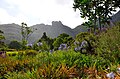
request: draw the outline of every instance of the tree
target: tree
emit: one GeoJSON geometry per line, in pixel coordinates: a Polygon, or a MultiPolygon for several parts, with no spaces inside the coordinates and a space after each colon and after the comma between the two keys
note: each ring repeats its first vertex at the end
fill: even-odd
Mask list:
{"type": "Polygon", "coordinates": [[[42,43],[43,44],[38,47],[37,48],[44,51],[48,51],[53,49],[53,39],[48,37],[46,34],[46,32],[44,32],[42,36],[39,40],[38,43],[42,43]]]}
{"type": "Polygon", "coordinates": [[[42,41],[48,41],[49,38],[46,34],[46,32],[44,32],[42,37],[41,38],[42,41]]]}
{"type": "Polygon", "coordinates": [[[20,42],[13,40],[15,41],[11,41],[9,45],[8,44],[9,48],[13,49],[17,49],[17,50],[21,49],[22,45],[20,42]]]}
{"type": "Polygon", "coordinates": [[[38,29],[33,29],[33,30],[29,27],[28,27],[26,23],[22,22],[21,25],[21,29],[22,41],[23,48],[25,48],[26,43],[27,45],[28,39],[35,30],[36,30],[38,29]]]}
{"type": "Polygon", "coordinates": [[[93,22],[94,26],[93,24],[94,28],[94,32],[96,28],[96,26],[97,24],[100,28],[101,30],[101,23],[103,23],[103,24],[110,19],[111,19],[110,16],[111,16],[113,11],[116,11],[116,8],[120,7],[120,3],[117,2],[120,2],[119,0],[118,1],[114,0],[74,0],[74,4],[72,5],[75,7],[73,7],[75,10],[78,9],[80,10],[81,17],[84,18],[88,18],[88,23],[89,21],[93,22]]]}

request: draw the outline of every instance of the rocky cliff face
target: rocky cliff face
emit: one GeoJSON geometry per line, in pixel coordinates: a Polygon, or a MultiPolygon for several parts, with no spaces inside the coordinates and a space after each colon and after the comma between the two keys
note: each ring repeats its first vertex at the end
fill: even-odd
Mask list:
{"type": "Polygon", "coordinates": [[[59,21],[60,22],[56,21],[54,21],[53,20],[52,25],[38,24],[30,27],[33,29],[35,29],[33,28],[37,29],[31,36],[29,39],[30,42],[34,42],[40,38],[43,34],[43,32],[46,32],[47,36],[52,37],[50,38],[55,38],[56,37],[60,34],[65,33],[70,35],[71,36],[75,36],[75,35],[72,29],[64,25],[59,21]]]}

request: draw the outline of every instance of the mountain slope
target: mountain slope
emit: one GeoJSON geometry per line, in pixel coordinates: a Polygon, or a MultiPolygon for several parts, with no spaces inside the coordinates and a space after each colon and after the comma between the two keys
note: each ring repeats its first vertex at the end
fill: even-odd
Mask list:
{"type": "Polygon", "coordinates": [[[81,32],[86,32],[87,31],[87,27],[86,27],[82,25],[79,25],[73,29],[74,34],[76,35],[81,32]]]}
{"type": "Polygon", "coordinates": [[[38,29],[30,36],[32,37],[28,40],[31,42],[34,42],[40,38],[42,36],[43,32],[46,32],[47,36],[52,37],[50,38],[55,38],[56,37],[60,34],[65,33],[71,36],[75,36],[75,35],[72,29],[64,25],[59,21],[60,22],[56,21],[54,21],[53,20],[52,25],[38,24],[30,27],[33,29],[33,28],[38,29]],[[34,38],[34,39],[33,40],[33,38],[34,38]],[[31,39],[32,39],[32,40],[31,41],[31,39]]]}
{"type": "MultiPolygon", "coordinates": [[[[75,34],[75,30],[72,29],[67,26],[63,25],[61,22],[62,21],[54,21],[53,20],[52,25],[38,24],[31,26],[31,29],[38,29],[34,31],[31,35],[28,40],[30,42],[28,43],[33,43],[37,41],[39,39],[40,39],[44,32],[46,32],[47,36],[52,37],[50,38],[54,38],[63,33],[65,33],[73,37],[75,37],[76,33],[75,34]]],[[[9,41],[16,40],[21,41],[21,37],[22,39],[21,34],[21,26],[20,26],[16,24],[2,24],[4,25],[0,25],[0,29],[4,32],[5,39],[6,37],[5,43],[9,44],[11,42],[9,41]]]]}
{"type": "Polygon", "coordinates": [[[115,23],[120,21],[120,9],[116,14],[112,16],[112,22],[115,23]]]}
{"type": "Polygon", "coordinates": [[[16,40],[21,41],[21,36],[20,31],[21,27],[19,25],[15,24],[2,24],[4,25],[0,25],[0,30],[1,30],[5,33],[3,34],[5,37],[5,41],[4,39],[5,43],[8,43],[6,44],[10,43],[11,40],[16,40]]]}

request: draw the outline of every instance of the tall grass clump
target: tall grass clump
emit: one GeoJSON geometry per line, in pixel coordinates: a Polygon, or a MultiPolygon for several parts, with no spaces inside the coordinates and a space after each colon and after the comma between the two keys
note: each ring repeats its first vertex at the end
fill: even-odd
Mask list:
{"type": "Polygon", "coordinates": [[[120,62],[119,59],[120,61],[120,32],[118,28],[119,28],[119,25],[115,26],[111,28],[108,30],[106,30],[108,31],[104,33],[104,32],[100,34],[97,45],[96,52],[100,54],[99,55],[105,59],[109,60],[114,63],[115,63],[119,62],[119,64],[120,62]]]}

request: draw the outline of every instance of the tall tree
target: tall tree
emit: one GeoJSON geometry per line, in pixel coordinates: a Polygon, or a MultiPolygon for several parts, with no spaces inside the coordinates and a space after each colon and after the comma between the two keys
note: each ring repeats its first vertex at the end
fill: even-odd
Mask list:
{"type": "Polygon", "coordinates": [[[27,44],[28,40],[28,39],[32,33],[36,30],[38,29],[33,29],[33,30],[29,27],[28,27],[26,23],[22,22],[21,25],[21,29],[22,41],[23,47],[27,44]]]}
{"type": "Polygon", "coordinates": [[[94,25],[94,31],[95,31],[97,24],[101,29],[101,23],[104,23],[109,20],[107,19],[110,19],[110,15],[111,16],[113,11],[116,11],[116,8],[120,7],[120,3],[117,2],[120,2],[119,0],[74,0],[73,6],[75,7],[73,7],[76,11],[76,9],[80,10],[80,13],[82,18],[86,18],[87,17],[89,21],[92,21],[94,25]]]}
{"type": "Polygon", "coordinates": [[[39,40],[40,41],[37,41],[42,43],[42,46],[41,46],[43,50],[44,50],[48,51],[53,49],[53,44],[52,46],[53,42],[53,39],[47,36],[45,31],[42,36],[39,40]]]}

